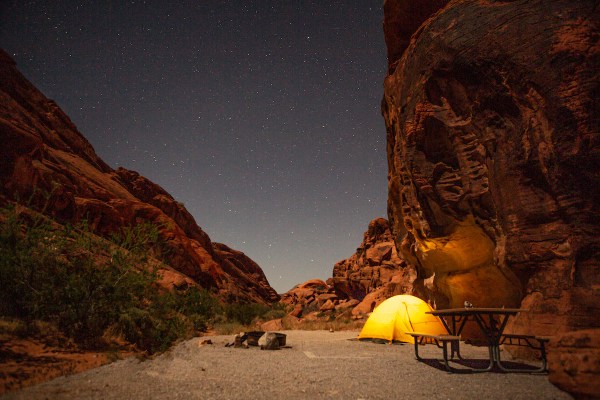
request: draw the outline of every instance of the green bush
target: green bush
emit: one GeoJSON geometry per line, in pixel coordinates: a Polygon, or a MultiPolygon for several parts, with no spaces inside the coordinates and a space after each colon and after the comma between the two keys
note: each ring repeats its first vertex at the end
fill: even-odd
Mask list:
{"type": "Polygon", "coordinates": [[[260,316],[261,319],[267,321],[275,319],[279,319],[284,317],[288,314],[290,310],[288,310],[286,305],[282,303],[276,303],[271,306],[267,312],[260,316]]]}
{"type": "Polygon", "coordinates": [[[0,209],[0,292],[0,316],[22,319],[28,326],[37,320],[52,322],[64,333],[83,346],[96,347],[103,344],[107,330],[148,352],[165,351],[175,340],[188,336],[199,329],[205,329],[219,310],[219,303],[207,292],[193,287],[181,292],[164,291],[158,287],[156,268],[149,259],[152,250],[161,249],[158,232],[160,227],[149,224],[141,224],[134,227],[124,227],[118,235],[113,236],[113,243],[95,236],[85,224],[76,227],[59,225],[36,213],[19,213],[13,205],[0,209]]]}
{"type": "Polygon", "coordinates": [[[233,303],[229,304],[225,304],[224,307],[223,312],[226,319],[231,322],[237,322],[243,325],[250,325],[253,321],[255,319],[263,315],[270,310],[270,307],[262,304],[250,303],[233,303]]]}
{"type": "Polygon", "coordinates": [[[223,315],[227,321],[241,324],[247,326],[257,320],[261,320],[266,321],[279,318],[283,318],[287,313],[285,309],[285,305],[280,303],[276,303],[272,305],[268,305],[252,303],[231,303],[223,306],[223,315]]]}

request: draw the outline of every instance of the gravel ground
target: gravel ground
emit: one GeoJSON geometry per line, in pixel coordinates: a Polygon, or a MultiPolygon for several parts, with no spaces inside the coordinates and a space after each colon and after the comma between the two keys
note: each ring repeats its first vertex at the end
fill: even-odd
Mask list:
{"type": "MultiPolygon", "coordinates": [[[[288,347],[277,351],[262,351],[254,347],[245,350],[223,346],[232,340],[232,336],[217,336],[200,338],[212,340],[212,345],[199,346],[198,338],[181,343],[169,352],[151,360],[141,361],[133,357],[75,375],[60,378],[16,392],[5,395],[2,399],[262,399],[306,399],[310,398],[353,399],[526,399],[572,399],[569,395],[550,384],[546,375],[508,373],[451,374],[440,368],[434,360],[428,364],[415,361],[413,345],[389,345],[351,340],[357,336],[357,332],[299,331],[286,331],[288,347]]],[[[460,345],[464,357],[487,358],[487,349],[460,345]]],[[[420,352],[423,358],[441,359],[441,351],[434,346],[424,346],[420,352]]]]}

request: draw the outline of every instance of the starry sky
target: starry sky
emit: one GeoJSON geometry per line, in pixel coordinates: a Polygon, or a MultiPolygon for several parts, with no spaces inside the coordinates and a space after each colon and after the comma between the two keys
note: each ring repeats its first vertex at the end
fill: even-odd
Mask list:
{"type": "Polygon", "coordinates": [[[326,1],[321,0],[175,1],[154,0],[52,1],[3,0],[0,4],[0,45],[14,58],[20,71],[68,114],[99,155],[114,169],[120,166],[137,171],[164,188],[185,205],[211,239],[246,253],[262,267],[270,283],[280,294],[311,278],[330,278],[334,263],[355,253],[370,220],[386,216],[387,186],[386,135],[380,108],[386,65],[386,53],[382,27],[382,0],[326,1]]]}

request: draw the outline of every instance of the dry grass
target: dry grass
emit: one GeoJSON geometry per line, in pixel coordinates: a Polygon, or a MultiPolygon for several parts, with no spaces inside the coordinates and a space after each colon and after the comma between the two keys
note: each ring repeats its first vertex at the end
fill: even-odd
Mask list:
{"type": "Polygon", "coordinates": [[[342,319],[329,321],[325,320],[302,320],[298,321],[290,318],[283,318],[282,321],[283,328],[286,330],[305,330],[309,331],[314,330],[332,330],[336,331],[351,330],[357,330],[361,329],[365,322],[361,320],[342,319]]]}
{"type": "Polygon", "coordinates": [[[2,318],[0,318],[0,334],[7,334],[19,336],[26,328],[25,324],[22,321],[2,318]]]}
{"type": "Polygon", "coordinates": [[[228,335],[235,334],[248,331],[255,330],[254,328],[235,322],[221,322],[219,323],[215,323],[213,327],[212,331],[219,335],[228,335]]]}

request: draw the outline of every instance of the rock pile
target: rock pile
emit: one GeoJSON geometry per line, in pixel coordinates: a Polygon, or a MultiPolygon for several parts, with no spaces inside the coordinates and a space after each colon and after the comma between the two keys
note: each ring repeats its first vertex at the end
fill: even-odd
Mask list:
{"type": "Polygon", "coordinates": [[[332,279],[335,293],[343,299],[357,300],[361,302],[351,311],[355,315],[370,313],[373,308],[387,298],[399,294],[412,294],[414,289],[412,284],[416,278],[415,268],[399,257],[390,231],[388,221],[382,218],[378,218],[370,222],[361,244],[354,255],[335,264],[332,279]]]}
{"type": "Polygon", "coordinates": [[[357,300],[342,299],[337,295],[334,288],[331,284],[331,279],[326,282],[318,279],[314,279],[298,285],[286,293],[282,295],[281,302],[294,307],[289,315],[296,318],[302,318],[306,320],[316,320],[326,315],[328,316],[337,311],[338,315],[358,304],[357,300]]]}
{"type": "Polygon", "coordinates": [[[362,318],[373,310],[375,306],[390,297],[398,294],[415,293],[415,289],[412,284],[416,278],[416,269],[405,262],[398,256],[389,228],[388,220],[378,218],[370,222],[362,243],[357,249],[356,253],[349,258],[336,263],[333,269],[333,277],[326,282],[318,279],[308,281],[295,287],[283,295],[281,301],[293,308],[289,316],[304,320],[362,318]]]}

